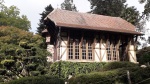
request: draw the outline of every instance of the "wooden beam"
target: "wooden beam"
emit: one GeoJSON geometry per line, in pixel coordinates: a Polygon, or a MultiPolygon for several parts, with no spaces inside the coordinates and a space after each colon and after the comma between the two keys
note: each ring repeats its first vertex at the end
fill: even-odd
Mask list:
{"type": "Polygon", "coordinates": [[[98,54],[96,50],[95,51],[95,52],[97,56],[99,59],[100,60],[101,59],[98,54]]]}
{"type": "Polygon", "coordinates": [[[61,55],[60,59],[61,59],[63,55],[64,55],[67,50],[67,47],[65,50],[61,55]]]}
{"type": "Polygon", "coordinates": [[[101,63],[102,61],[102,53],[101,49],[102,51],[101,45],[102,47],[102,42],[103,40],[101,36],[100,37],[100,41],[99,45],[100,55],[100,59],[99,59],[101,63]]]}
{"type": "Polygon", "coordinates": [[[67,43],[63,41],[65,40],[61,37],[61,39],[66,46],[67,46],[67,43]]]}
{"type": "Polygon", "coordinates": [[[67,33],[68,37],[67,42],[67,54],[66,57],[67,55],[66,60],[70,59],[69,58],[69,50],[68,46],[69,48],[70,36],[70,30],[67,31],[68,35],[67,33]]]}
{"type": "Polygon", "coordinates": [[[120,61],[119,50],[119,46],[121,42],[121,36],[119,36],[119,38],[117,39],[119,39],[117,43],[117,61],[120,61]]]}
{"type": "Polygon", "coordinates": [[[97,50],[93,49],[97,46],[95,44],[96,42],[96,35],[94,35],[94,41],[92,43],[92,60],[95,60],[95,53],[93,53],[97,50]]]}

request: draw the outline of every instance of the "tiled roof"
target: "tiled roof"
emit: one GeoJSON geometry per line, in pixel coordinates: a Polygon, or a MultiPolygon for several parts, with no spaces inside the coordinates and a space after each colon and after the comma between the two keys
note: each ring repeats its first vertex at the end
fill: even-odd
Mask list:
{"type": "Polygon", "coordinates": [[[82,13],[70,11],[64,10],[56,9],[52,11],[47,17],[48,18],[54,22],[56,26],[61,26],[71,28],[77,28],[84,29],[97,30],[106,31],[117,32],[124,33],[135,34],[140,35],[141,33],[135,31],[135,26],[123,19],[118,17],[113,17],[101,15],[85,13],[82,13]]]}

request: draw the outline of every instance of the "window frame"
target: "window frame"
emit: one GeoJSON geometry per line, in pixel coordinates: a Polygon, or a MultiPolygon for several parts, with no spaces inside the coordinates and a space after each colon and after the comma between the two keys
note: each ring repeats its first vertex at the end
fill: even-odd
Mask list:
{"type": "Polygon", "coordinates": [[[114,61],[118,61],[117,51],[118,53],[117,47],[117,43],[116,45],[115,41],[113,41],[107,40],[106,44],[107,44],[106,50],[107,54],[106,53],[107,57],[107,61],[111,61],[109,62],[114,61]]]}
{"type": "Polygon", "coordinates": [[[68,53],[67,54],[68,54],[68,60],[87,60],[87,61],[93,61],[94,60],[94,53],[93,53],[93,40],[92,39],[83,39],[83,40],[81,40],[76,38],[71,38],[69,39],[69,43],[68,43],[69,45],[68,45],[68,53]],[[69,50],[70,50],[70,40],[72,39],[73,40],[73,44],[72,45],[74,46],[72,48],[73,48],[73,51],[72,52],[73,52],[73,58],[71,59],[69,57],[71,56],[69,55],[70,51],[69,50]],[[76,59],[76,54],[75,53],[76,53],[76,50],[75,50],[76,48],[75,47],[76,45],[75,45],[75,40],[78,40],[79,42],[78,43],[79,50],[78,51],[79,51],[79,56],[78,59],[76,59]],[[82,52],[83,52],[83,45],[85,40],[86,40],[86,43],[85,43],[85,57],[83,58],[83,53],[82,52]],[[89,57],[89,55],[88,54],[91,54],[91,56],[89,57]],[[89,50],[89,48],[91,49],[89,50]],[[90,44],[90,47],[89,44],[90,44]],[[81,41],[83,41],[81,42],[81,41]],[[90,51],[90,52],[89,52],[90,51]],[[85,59],[84,59],[85,58],[85,59]]]}

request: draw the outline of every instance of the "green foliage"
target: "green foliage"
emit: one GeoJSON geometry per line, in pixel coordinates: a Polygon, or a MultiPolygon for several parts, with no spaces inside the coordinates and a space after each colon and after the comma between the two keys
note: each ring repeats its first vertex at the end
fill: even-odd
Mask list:
{"type": "Polygon", "coordinates": [[[14,27],[2,26],[0,28],[1,31],[0,32],[0,68],[1,70],[2,68],[1,73],[3,69],[6,70],[6,73],[1,74],[3,78],[2,80],[4,81],[5,80],[9,81],[13,79],[16,79],[24,77],[24,76],[41,75],[45,74],[47,72],[47,68],[46,66],[47,64],[46,57],[48,54],[44,46],[43,38],[41,36],[37,35],[33,35],[33,33],[22,30],[14,27]],[[39,70],[39,66],[45,67],[43,69],[44,70],[39,70]]]}
{"type": "Polygon", "coordinates": [[[91,12],[95,14],[98,14],[112,16],[120,16],[121,13],[124,6],[124,2],[125,4],[126,0],[87,0],[91,3],[91,7],[92,11],[91,12]]]}
{"type": "Polygon", "coordinates": [[[37,76],[40,75],[40,71],[31,71],[31,75],[33,76],[37,76]]]}
{"type": "Polygon", "coordinates": [[[134,63],[128,62],[109,62],[111,63],[106,63],[104,67],[103,66],[103,70],[109,70],[121,68],[132,67],[138,66],[139,65],[134,63]]]}
{"type": "Polygon", "coordinates": [[[144,17],[146,17],[147,21],[149,19],[150,13],[150,0],[139,0],[140,3],[145,3],[144,7],[144,11],[142,12],[144,17]]]}
{"type": "Polygon", "coordinates": [[[130,7],[126,4],[126,0],[88,0],[91,4],[91,13],[103,15],[116,17],[120,17],[131,23],[136,26],[137,26],[138,30],[140,31],[144,30],[144,26],[145,22],[144,19],[142,14],[141,16],[139,12],[134,6],[130,7]]]}
{"type": "Polygon", "coordinates": [[[56,62],[52,64],[51,63],[50,70],[49,74],[54,75],[61,76],[59,77],[67,79],[69,75],[73,75],[75,76],[79,74],[87,74],[93,72],[103,71],[107,71],[115,69],[123,68],[132,67],[138,66],[139,65],[129,62],[116,62],[104,63],[102,62],[98,63],[100,62],[88,63],[83,63],[69,62],[59,61],[61,62],[56,62]]]}
{"type": "Polygon", "coordinates": [[[69,80],[69,84],[78,84],[76,83],[85,84],[117,84],[115,83],[120,84],[128,84],[127,75],[127,70],[129,70],[132,83],[135,84],[150,77],[150,67],[146,68],[141,68],[136,66],[134,67],[121,68],[117,69],[108,71],[96,72],[87,74],[83,74],[73,77],[69,80]]]}
{"type": "Polygon", "coordinates": [[[148,64],[149,66],[150,60],[150,47],[146,47],[142,49],[137,52],[137,59],[140,64],[146,64],[147,65],[148,64]]]}
{"type": "Polygon", "coordinates": [[[12,6],[8,7],[3,4],[0,4],[0,26],[11,26],[19,28],[24,30],[29,31],[29,30],[31,27],[30,22],[25,15],[20,16],[20,12],[18,8],[16,6],[12,6]]]}
{"type": "Polygon", "coordinates": [[[7,69],[11,69],[9,68],[12,67],[15,63],[15,61],[10,59],[9,60],[5,60],[1,61],[2,66],[3,64],[7,69]]]}
{"type": "Polygon", "coordinates": [[[112,84],[115,82],[115,78],[114,78],[116,74],[117,76],[117,72],[115,71],[107,71],[105,72],[98,72],[87,74],[79,75],[75,77],[70,79],[69,84],[79,84],[77,83],[84,84],[112,84]]]}
{"type": "Polygon", "coordinates": [[[35,64],[27,64],[29,65],[25,65],[25,67],[27,71],[31,71],[35,70],[37,65],[35,64]]]}
{"type": "Polygon", "coordinates": [[[95,63],[97,62],[93,63],[78,63],[70,62],[66,62],[60,61],[62,62],[56,62],[52,64],[51,63],[50,70],[49,74],[50,72],[50,74],[60,76],[62,78],[63,78],[67,79],[69,75],[72,75],[83,74],[81,73],[85,74],[90,73],[88,72],[99,71],[102,67],[103,69],[103,67],[105,63],[95,63]]]}
{"type": "Polygon", "coordinates": [[[73,0],[64,0],[64,1],[61,5],[61,9],[66,10],[73,11],[77,11],[76,7],[73,3],[73,0]]]}
{"type": "Polygon", "coordinates": [[[47,15],[51,12],[52,12],[54,8],[50,5],[52,4],[48,5],[49,6],[45,7],[45,9],[41,14],[40,13],[41,17],[40,21],[38,25],[40,26],[36,28],[38,29],[37,30],[38,34],[42,35],[42,31],[47,27],[44,25],[44,20],[47,15]]]}
{"type": "Polygon", "coordinates": [[[3,83],[6,84],[64,84],[64,80],[57,78],[59,77],[53,76],[32,76],[34,77],[29,77],[19,78],[21,79],[11,81],[7,83],[3,83]]]}
{"type": "Polygon", "coordinates": [[[2,75],[6,74],[6,69],[0,69],[0,75],[2,75]]]}

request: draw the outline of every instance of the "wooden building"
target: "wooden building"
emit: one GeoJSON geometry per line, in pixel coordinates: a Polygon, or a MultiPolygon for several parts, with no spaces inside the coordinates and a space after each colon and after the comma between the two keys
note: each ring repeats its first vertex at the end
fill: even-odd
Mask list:
{"type": "Polygon", "coordinates": [[[123,61],[128,61],[136,63],[137,61],[135,48],[136,50],[136,41],[138,36],[143,34],[135,31],[135,26],[126,21],[121,18],[117,17],[113,17],[100,15],[93,14],[83,13],[74,12],[65,10],[55,9],[45,18],[45,24],[47,28],[43,31],[43,35],[47,38],[47,45],[50,46],[54,53],[53,54],[53,61],[62,60],[62,61],[83,62],[102,62],[123,61]]]}

